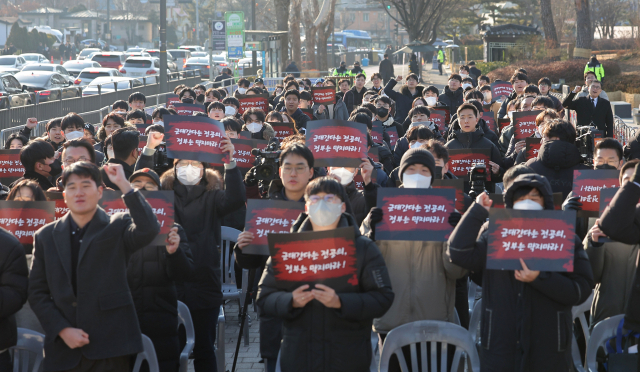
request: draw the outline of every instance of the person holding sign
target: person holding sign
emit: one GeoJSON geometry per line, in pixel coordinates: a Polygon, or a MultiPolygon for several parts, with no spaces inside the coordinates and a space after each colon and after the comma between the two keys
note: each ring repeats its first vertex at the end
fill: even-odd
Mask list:
{"type": "Polygon", "coordinates": [[[275,136],[275,132],[272,126],[265,122],[265,115],[262,109],[256,108],[250,108],[243,113],[242,118],[244,124],[242,127],[242,131],[249,131],[251,134],[251,138],[256,139],[263,139],[268,141],[275,136]]]}
{"type": "Polygon", "coordinates": [[[93,163],[78,162],[63,170],[64,199],[70,211],[64,217],[41,228],[34,235],[35,250],[29,285],[29,302],[45,331],[45,350],[44,369],[48,371],[81,370],[129,370],[129,356],[143,350],[141,334],[131,296],[126,280],[127,260],[132,253],[150,243],[161,230],[152,209],[141,194],[131,188],[120,164],[106,165],[105,172],[111,182],[117,185],[123,193],[122,197],[130,213],[115,214],[111,218],[97,205],[103,191],[100,171],[93,163]]]}
{"type": "Polygon", "coordinates": [[[215,331],[219,311],[223,298],[221,290],[220,256],[217,248],[221,239],[221,223],[224,216],[244,206],[246,194],[241,172],[233,159],[235,149],[229,138],[226,137],[220,141],[221,152],[229,154],[229,163],[224,164],[225,173],[223,179],[210,169],[208,163],[186,159],[174,159],[174,168],[164,173],[161,179],[163,190],[174,190],[175,221],[184,228],[196,266],[194,271],[195,281],[187,284],[182,282],[177,283],[179,297],[190,309],[195,328],[194,366],[197,372],[215,370],[216,360],[214,351],[215,331]],[[221,188],[224,181],[224,190],[221,188]]]}
{"type": "MultiPolygon", "coordinates": [[[[579,239],[574,235],[573,272],[531,271],[524,260],[520,259],[522,270],[486,270],[488,248],[490,239],[487,220],[492,203],[488,194],[482,193],[464,215],[450,237],[448,253],[452,262],[481,276],[483,290],[481,332],[482,348],[480,348],[481,370],[500,371],[527,370],[536,371],[570,371],[573,367],[571,352],[573,335],[572,330],[572,307],[583,303],[589,296],[594,285],[590,264],[579,239]]],[[[504,193],[505,208],[519,210],[554,210],[551,188],[545,177],[535,174],[525,174],[517,177],[504,193]]]]}
{"type": "Polygon", "coordinates": [[[279,289],[273,266],[273,258],[269,258],[265,272],[260,282],[257,302],[265,314],[283,319],[283,339],[281,347],[281,368],[283,372],[306,371],[318,369],[328,371],[368,371],[372,357],[370,340],[372,319],[382,317],[392,304],[394,296],[384,260],[376,244],[360,234],[354,218],[345,212],[347,199],[344,189],[334,178],[324,177],[311,181],[305,191],[305,213],[301,214],[291,231],[297,233],[312,231],[329,231],[339,228],[352,227],[355,236],[357,276],[348,281],[356,286],[351,292],[338,293],[330,287],[322,284],[305,284],[290,292],[279,289]]]}
{"type": "MultiPolygon", "coordinates": [[[[130,177],[137,169],[148,168],[153,168],[155,164],[153,155],[157,146],[161,143],[164,136],[160,133],[150,133],[147,146],[140,152],[138,147],[140,134],[137,129],[126,127],[117,130],[110,136],[114,154],[114,157],[108,159],[107,164],[117,164],[121,165],[126,177],[130,177]]],[[[118,190],[117,185],[111,182],[103,168],[103,177],[106,186],[114,190],[118,190]]]]}
{"type": "MultiPolygon", "coordinates": [[[[336,101],[334,104],[330,104],[326,105],[326,109],[323,109],[321,113],[319,106],[322,104],[314,103],[312,108],[318,120],[330,119],[343,120],[347,120],[349,116],[349,112],[345,103],[343,99],[336,94],[336,101]]],[[[332,79],[326,79],[323,85],[325,87],[333,87],[335,90],[336,82],[332,79]]]]}
{"type": "MultiPolygon", "coordinates": [[[[294,119],[296,128],[300,132],[301,128],[306,128],[306,124],[309,118],[299,107],[300,92],[297,90],[291,89],[284,92],[284,100],[285,104],[283,109],[281,111],[286,113],[294,119]]],[[[304,133],[304,129],[302,130],[304,133]]]]}

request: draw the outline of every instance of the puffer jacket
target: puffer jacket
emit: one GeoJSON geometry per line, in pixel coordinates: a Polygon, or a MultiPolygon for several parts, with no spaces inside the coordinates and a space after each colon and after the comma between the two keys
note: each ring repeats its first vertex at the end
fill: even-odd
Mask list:
{"type": "MultiPolygon", "coordinates": [[[[292,308],[292,293],[277,289],[271,259],[267,260],[267,267],[260,282],[257,300],[259,306],[264,310],[265,314],[283,319],[283,339],[281,347],[281,368],[283,372],[314,372],[318,371],[349,372],[368,372],[372,357],[371,342],[371,330],[373,319],[382,317],[392,304],[394,296],[384,259],[375,243],[360,234],[354,218],[345,212],[340,218],[338,227],[353,227],[356,237],[356,247],[358,284],[357,292],[348,292],[338,293],[341,304],[341,309],[329,309],[315,299],[302,308],[292,308]]],[[[312,230],[309,218],[303,212],[292,228],[292,232],[303,232],[312,230]]]]}
{"type": "Polygon", "coordinates": [[[450,116],[456,113],[459,106],[463,104],[464,100],[463,95],[464,97],[464,89],[460,88],[454,92],[446,85],[443,93],[439,95],[438,100],[441,105],[448,107],[450,111],[450,116]]]}
{"type": "MultiPolygon", "coordinates": [[[[489,239],[487,218],[490,213],[481,205],[474,203],[465,214],[450,237],[448,253],[453,263],[465,268],[477,275],[482,275],[481,343],[480,356],[482,370],[498,372],[528,371],[535,372],[560,371],[564,372],[573,370],[571,353],[572,337],[572,307],[582,303],[589,297],[594,286],[592,273],[588,258],[579,239],[575,236],[574,272],[541,272],[533,282],[525,283],[515,279],[513,270],[486,270],[486,264],[489,239]]],[[[544,198],[544,210],[554,210],[552,192],[545,178],[536,174],[526,174],[518,177],[506,191],[504,198],[506,208],[512,208],[514,194],[519,188],[530,186],[538,189],[544,198]]]]}
{"type": "Polygon", "coordinates": [[[578,149],[574,144],[567,142],[558,140],[554,140],[543,143],[538,153],[538,157],[527,161],[526,165],[530,167],[537,173],[546,177],[551,186],[552,192],[562,192],[564,199],[571,192],[573,184],[573,171],[577,169],[592,169],[583,163],[582,158],[578,149]]]}
{"type": "Polygon", "coordinates": [[[165,245],[147,246],[137,251],[130,257],[127,268],[127,277],[142,333],[151,338],[154,345],[160,366],[160,371],[174,372],[179,365],[180,351],[178,332],[178,315],[177,292],[174,281],[188,281],[193,268],[193,262],[186,235],[183,228],[179,224],[174,224],[178,229],[180,240],[179,248],[171,255],[167,254],[165,245]]]}
{"type": "Polygon", "coordinates": [[[169,170],[162,175],[161,180],[163,190],[174,190],[175,222],[179,224],[184,228],[193,257],[195,266],[190,282],[177,282],[178,299],[186,304],[190,310],[213,309],[220,305],[222,300],[220,262],[221,223],[223,216],[244,206],[246,200],[244,183],[242,175],[235,162],[230,165],[226,164],[224,179],[211,169],[206,168],[206,176],[196,185],[187,187],[175,178],[175,169],[169,170]],[[223,181],[225,187],[222,191],[223,181]]]}
{"type": "Polygon", "coordinates": [[[411,94],[408,87],[404,85],[400,88],[400,92],[395,91],[394,88],[397,84],[396,80],[392,78],[386,85],[384,88],[384,93],[396,103],[395,113],[394,117],[396,121],[403,123],[412,107],[411,108],[414,98],[421,97],[425,86],[417,85],[415,89],[416,94],[411,94]]]}
{"type": "MultiPolygon", "coordinates": [[[[488,139],[495,144],[498,149],[500,149],[500,146],[498,137],[494,131],[490,129],[485,120],[481,118],[478,122],[477,126],[483,131],[484,137],[488,139]]],[[[451,140],[451,137],[455,131],[460,130],[460,126],[458,120],[457,115],[452,115],[452,122],[448,129],[449,132],[447,140],[451,140]]]]}
{"type": "Polygon", "coordinates": [[[0,228],[0,271],[0,350],[4,350],[17,344],[17,329],[16,320],[14,314],[18,312],[23,306],[27,300],[28,279],[29,271],[27,264],[25,253],[21,244],[12,234],[3,228],[0,228]]]}

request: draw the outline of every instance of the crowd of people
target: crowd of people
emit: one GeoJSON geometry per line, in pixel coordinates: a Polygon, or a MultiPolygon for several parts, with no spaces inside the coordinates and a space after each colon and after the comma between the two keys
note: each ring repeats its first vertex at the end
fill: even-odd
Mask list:
{"type": "MultiPolygon", "coordinates": [[[[254,107],[241,112],[237,96],[268,93],[263,81],[237,80],[237,89],[178,86],[174,91],[183,103],[205,105],[205,112],[194,112],[222,123],[226,135],[218,145],[230,160],[222,166],[191,159],[168,159],[164,142],[164,119],[177,113],[172,104],[145,114],[146,96],[134,92],[127,101],[116,101],[97,128],[74,112],[48,121],[44,136],[31,139],[38,118],[28,118],[23,129],[6,138],[5,149],[19,149],[24,176],[6,187],[6,200],[41,201],[60,192],[70,212],[34,233],[33,245],[23,245],[10,233],[0,228],[0,370],[11,370],[9,348],[17,342],[16,326],[45,333],[44,371],[127,371],[134,355],[142,350],[141,333],[152,339],[163,372],[178,371],[181,340],[178,333],[177,300],[188,305],[195,328],[194,371],[216,371],[216,321],[223,302],[220,265],[221,225],[241,230],[234,248],[236,273],[245,268],[256,271],[255,302],[259,310],[260,354],[270,372],[275,371],[279,354],[282,371],[368,371],[372,361],[371,330],[378,334],[381,348],[388,333],[397,327],[418,320],[456,321],[469,328],[468,280],[481,287],[482,308],[480,357],[483,371],[572,371],[572,307],[585,302],[595,288],[590,324],[626,312],[625,328],[640,332],[640,276],[637,272],[640,237],[637,203],[640,197],[638,138],[624,148],[613,136],[613,115],[595,71],[585,72],[585,86],[578,86],[562,101],[550,93],[551,83],[546,77],[532,84],[525,69],[516,70],[510,80],[512,93],[498,102],[493,96],[489,77],[469,73],[475,66],[461,66],[444,88],[420,85],[418,75],[394,76],[392,70],[369,76],[353,69],[354,81],[340,77],[312,80],[288,75],[269,96],[269,112],[254,107]],[[447,241],[403,241],[376,239],[376,227],[385,217],[376,195],[384,188],[430,189],[436,180],[457,179],[449,165],[450,151],[457,149],[486,149],[490,155],[485,191],[503,194],[505,209],[526,210],[554,210],[554,193],[562,193],[564,210],[580,210],[582,204],[572,191],[574,169],[618,169],[621,189],[605,212],[591,228],[577,218],[571,272],[542,272],[529,269],[524,261],[520,270],[487,270],[487,248],[492,239],[486,228],[492,203],[487,192],[474,193],[468,178],[464,178],[464,206],[451,213],[447,222],[455,228],[447,241]],[[343,294],[324,284],[304,285],[290,292],[279,287],[270,256],[243,252],[257,237],[245,228],[246,202],[253,198],[304,203],[304,209],[291,228],[291,234],[349,227],[354,232],[357,271],[356,290],[343,294]],[[377,149],[378,159],[363,157],[358,167],[317,167],[312,150],[305,145],[306,126],[313,120],[342,120],[367,125],[367,147],[377,149]],[[264,186],[252,169],[243,174],[234,160],[235,140],[245,131],[254,139],[275,141],[274,123],[293,123],[294,134],[279,141],[278,174],[264,186]],[[538,111],[532,137],[542,139],[538,156],[527,158],[524,140],[516,140],[514,124],[499,129],[491,127],[482,114],[489,113],[495,122],[526,111],[538,111]],[[164,244],[152,245],[161,228],[142,191],[172,191],[176,220],[164,244]],[[586,162],[576,144],[576,127],[565,119],[565,109],[576,110],[578,126],[591,126],[606,134],[593,148],[593,162],[586,162]],[[97,205],[106,190],[120,191],[128,212],[109,216],[97,205]],[[313,86],[334,87],[337,97],[331,105],[314,102],[310,91],[313,86]],[[443,126],[430,119],[435,109],[449,112],[443,126]],[[145,124],[146,143],[140,150],[139,126],[145,124]],[[384,135],[375,141],[371,131],[379,124],[384,135]],[[398,135],[393,146],[390,134],[398,135]]],[[[407,358],[415,358],[416,350],[405,347],[402,351],[407,358]]],[[[400,371],[400,363],[394,355],[389,370],[400,371]]],[[[417,350],[419,359],[436,351],[417,350]]],[[[449,348],[446,363],[451,363],[455,351],[449,348]]]]}

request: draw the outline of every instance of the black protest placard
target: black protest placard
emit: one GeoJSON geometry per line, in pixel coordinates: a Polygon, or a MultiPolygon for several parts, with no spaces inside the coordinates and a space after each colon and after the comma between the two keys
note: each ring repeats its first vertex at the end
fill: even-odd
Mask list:
{"type": "Polygon", "coordinates": [[[0,226],[8,231],[16,237],[21,244],[33,244],[33,234],[43,226],[54,221],[55,211],[55,203],[51,201],[0,201],[0,226]]]}
{"type": "Polygon", "coordinates": [[[504,128],[505,128],[511,124],[511,120],[508,118],[501,118],[503,119],[498,119],[497,123],[498,127],[498,134],[500,134],[504,128]]]}
{"type": "Polygon", "coordinates": [[[379,188],[377,196],[377,204],[383,211],[383,220],[376,225],[376,239],[381,240],[426,241],[446,241],[449,237],[454,228],[447,222],[455,207],[455,190],[435,188],[423,189],[393,188],[379,188]]]}
{"type": "Polygon", "coordinates": [[[446,119],[447,115],[446,111],[440,108],[436,108],[438,109],[430,109],[430,114],[429,119],[440,129],[438,130],[444,131],[447,126],[448,122],[446,119]]]}
{"type": "Polygon", "coordinates": [[[316,167],[326,167],[330,166],[339,167],[358,167],[362,162],[361,158],[367,158],[367,128],[365,124],[340,120],[319,120],[307,122],[306,131],[306,146],[310,149],[314,156],[314,163],[316,167]]]}
{"type": "Polygon", "coordinates": [[[177,103],[180,103],[180,99],[178,94],[169,94],[169,93],[165,95],[167,107],[171,105],[173,105],[177,103]]]}
{"type": "Polygon", "coordinates": [[[212,164],[221,165],[223,156],[220,146],[220,141],[225,138],[226,134],[223,124],[213,119],[207,117],[193,116],[189,117],[174,115],[164,117],[165,127],[165,139],[167,150],[167,157],[177,159],[195,160],[212,164]]]}
{"type": "Polygon", "coordinates": [[[284,234],[289,233],[294,223],[302,212],[304,212],[304,203],[300,202],[277,200],[255,199],[248,199],[245,223],[245,231],[251,232],[254,236],[253,242],[241,250],[246,254],[269,255],[269,246],[267,238],[268,234],[284,234]]]}
{"type": "Polygon", "coordinates": [[[281,142],[286,138],[292,135],[296,134],[295,127],[294,123],[271,122],[267,123],[273,127],[275,133],[275,137],[281,142]]]}
{"type": "Polygon", "coordinates": [[[573,272],[575,236],[575,224],[576,214],[572,211],[567,212],[546,210],[537,211],[529,210],[497,209],[491,208],[490,213],[486,268],[497,270],[523,270],[522,265],[519,260],[523,259],[529,270],[563,272],[573,272]]]}
{"type": "Polygon", "coordinates": [[[614,169],[605,169],[599,170],[585,169],[583,170],[574,170],[573,175],[573,184],[572,191],[574,196],[580,196],[580,201],[582,204],[582,210],[577,214],[582,217],[597,217],[600,209],[600,191],[607,188],[615,188],[619,187],[619,171],[614,169]]]}
{"type": "Polygon", "coordinates": [[[384,132],[386,132],[389,137],[389,145],[391,149],[394,149],[399,137],[396,126],[390,126],[388,127],[384,127],[384,132]]]}
{"type": "Polygon", "coordinates": [[[435,188],[451,189],[455,190],[455,209],[462,214],[465,210],[464,193],[464,179],[459,178],[457,179],[440,179],[442,180],[434,179],[432,182],[432,187],[435,188]]]}
{"type": "Polygon", "coordinates": [[[513,112],[513,124],[515,129],[514,134],[516,140],[518,141],[523,140],[528,137],[534,134],[536,130],[536,118],[541,111],[526,111],[522,112],[513,112]]]}
{"type": "Polygon", "coordinates": [[[309,108],[305,109],[301,108],[299,109],[311,120],[315,120],[315,118],[313,113],[313,109],[309,108]]]}
{"type": "Polygon", "coordinates": [[[54,219],[57,220],[61,218],[68,213],[69,210],[67,206],[62,192],[45,192],[45,195],[48,201],[51,201],[55,203],[55,214],[54,219]]]}
{"type": "Polygon", "coordinates": [[[173,103],[173,106],[177,113],[181,116],[192,116],[194,112],[199,112],[206,113],[206,110],[204,106],[199,104],[189,103],[183,103],[179,102],[177,103],[173,103]]]}
{"type": "Polygon", "coordinates": [[[148,141],[148,136],[141,135],[139,138],[138,150],[141,154],[148,141]]]}
{"type": "Polygon", "coordinates": [[[372,128],[370,132],[370,135],[374,143],[382,144],[384,139],[384,130],[382,122],[375,119],[372,123],[372,128]]]}
{"type": "Polygon", "coordinates": [[[265,113],[269,112],[269,104],[268,100],[269,96],[268,93],[248,95],[240,94],[237,93],[235,96],[238,100],[240,104],[239,110],[239,114],[243,114],[247,110],[254,108],[260,109],[265,113]]]}
{"type": "Polygon", "coordinates": [[[448,164],[449,171],[453,173],[456,177],[466,179],[468,182],[469,178],[468,172],[473,168],[474,164],[485,164],[486,166],[487,181],[491,181],[491,167],[489,163],[491,156],[491,149],[451,149],[448,150],[450,158],[448,164]]]}
{"type": "Polygon", "coordinates": [[[149,124],[145,123],[141,124],[135,124],[136,128],[139,132],[141,135],[145,135],[146,128],[147,128],[149,124]]]}
{"type": "MultiPolygon", "coordinates": [[[[243,174],[253,167],[255,162],[255,157],[252,153],[252,150],[258,148],[265,148],[269,142],[265,140],[251,139],[231,139],[235,151],[233,156],[237,166],[243,174]]],[[[223,153],[223,163],[229,163],[228,153],[223,153]]]]}
{"type": "Polygon", "coordinates": [[[358,263],[356,254],[355,235],[352,226],[335,230],[316,232],[308,232],[288,234],[268,234],[268,240],[271,262],[277,287],[287,291],[292,291],[301,286],[307,284],[312,288],[317,284],[324,284],[339,293],[356,291],[359,284],[357,272],[358,263]]]}
{"type": "Polygon", "coordinates": [[[542,145],[541,138],[532,137],[528,137],[526,138],[525,139],[525,152],[526,158],[527,160],[536,158],[538,157],[538,153],[542,145]]]}
{"type": "Polygon", "coordinates": [[[24,167],[20,160],[20,149],[10,149],[8,150],[0,150],[0,182],[4,185],[8,185],[20,178],[24,175],[25,171],[24,167]]]}
{"type": "MultiPolygon", "coordinates": [[[[174,193],[171,191],[153,191],[139,190],[148,202],[157,218],[160,225],[160,232],[156,237],[149,245],[166,245],[167,236],[174,223],[174,193]]],[[[105,190],[99,204],[110,217],[116,213],[129,213],[129,209],[125,205],[121,191],[105,190]]]]}
{"type": "Polygon", "coordinates": [[[606,188],[601,190],[600,192],[599,205],[599,209],[600,217],[604,212],[606,208],[610,203],[615,195],[619,190],[621,188],[617,187],[609,187],[611,188],[606,188]]]}
{"type": "Polygon", "coordinates": [[[497,122],[496,124],[494,113],[491,111],[487,111],[483,112],[482,118],[490,129],[495,132],[497,132],[497,122]]]}
{"type": "Polygon", "coordinates": [[[500,101],[507,98],[513,91],[513,87],[511,83],[504,81],[496,81],[491,84],[492,95],[492,99],[496,101],[500,101]]]}
{"type": "Polygon", "coordinates": [[[368,156],[375,162],[379,162],[379,151],[377,147],[370,147],[368,151],[368,156]]]}
{"type": "Polygon", "coordinates": [[[335,87],[311,87],[312,101],[315,103],[328,105],[335,104],[336,98],[336,92],[335,87]]]}

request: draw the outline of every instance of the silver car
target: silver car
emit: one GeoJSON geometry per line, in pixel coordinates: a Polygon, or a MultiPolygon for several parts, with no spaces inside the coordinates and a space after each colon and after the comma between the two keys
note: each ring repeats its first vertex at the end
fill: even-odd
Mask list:
{"type": "Polygon", "coordinates": [[[9,55],[11,56],[0,56],[0,69],[6,70],[7,69],[17,69],[19,72],[26,64],[26,62],[23,57],[14,55],[9,55]]]}
{"type": "Polygon", "coordinates": [[[25,53],[20,55],[23,59],[24,58],[27,64],[37,64],[50,63],[50,62],[44,55],[36,53],[25,53]]]}
{"type": "Polygon", "coordinates": [[[80,72],[77,78],[73,83],[78,87],[83,87],[88,85],[97,78],[102,77],[122,77],[122,75],[117,69],[109,68],[86,68],[80,72]]]}
{"type": "Polygon", "coordinates": [[[102,50],[98,48],[85,48],[78,54],[77,58],[78,60],[82,60],[87,59],[94,53],[102,52],[102,50]]]}
{"type": "Polygon", "coordinates": [[[82,90],[82,95],[87,96],[94,95],[99,93],[98,86],[100,86],[100,92],[103,93],[114,92],[117,86],[118,91],[132,88],[134,89],[143,85],[138,79],[125,77],[100,77],[95,79],[87,86],[82,90]]]}
{"type": "Polygon", "coordinates": [[[102,66],[98,62],[90,61],[92,60],[73,60],[65,62],[63,66],[66,70],[74,76],[78,76],[79,73],[86,68],[99,68],[102,66]]]}
{"type": "Polygon", "coordinates": [[[74,76],[69,72],[67,70],[64,66],[57,65],[49,63],[39,63],[37,64],[29,64],[24,67],[21,71],[45,71],[56,72],[58,73],[69,82],[74,82],[74,76]]]}

